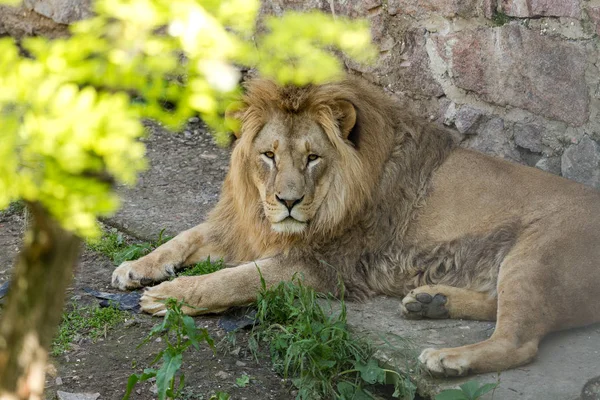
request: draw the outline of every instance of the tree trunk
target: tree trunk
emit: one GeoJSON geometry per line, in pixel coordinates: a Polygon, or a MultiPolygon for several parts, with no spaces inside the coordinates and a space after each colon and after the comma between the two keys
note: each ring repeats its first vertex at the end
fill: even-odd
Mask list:
{"type": "Polygon", "coordinates": [[[64,302],[65,292],[72,279],[73,270],[79,256],[80,239],[72,233],[61,228],[37,202],[28,204],[31,220],[25,235],[23,247],[16,261],[10,289],[0,322],[0,400],[25,399],[33,400],[42,399],[45,380],[45,369],[48,351],[61,318],[64,302]]]}

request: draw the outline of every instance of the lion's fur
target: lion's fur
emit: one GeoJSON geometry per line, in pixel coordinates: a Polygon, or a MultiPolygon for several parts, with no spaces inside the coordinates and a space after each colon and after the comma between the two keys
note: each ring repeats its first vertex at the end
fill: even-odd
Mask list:
{"type": "Polygon", "coordinates": [[[600,193],[582,185],[533,169],[456,147],[448,131],[414,118],[383,92],[353,77],[344,81],[309,87],[281,87],[265,79],[248,82],[242,108],[235,112],[242,123],[220,199],[204,224],[185,232],[141,260],[117,268],[112,283],[122,288],[139,286],[142,278],[163,279],[174,266],[192,262],[208,255],[224,257],[229,263],[247,263],[194,280],[175,280],[150,289],[141,300],[145,311],[161,312],[163,306],[155,300],[174,294],[197,306],[216,311],[252,300],[258,286],[257,264],[268,283],[290,278],[298,271],[305,276],[307,283],[322,291],[335,291],[340,276],[350,297],[361,299],[378,294],[403,296],[402,311],[409,319],[422,316],[498,319],[496,331],[488,341],[458,349],[424,350],[420,360],[434,373],[461,374],[510,368],[527,362],[536,354],[538,341],[549,331],[600,321],[600,193]],[[291,176],[310,176],[309,164],[299,165],[293,159],[298,143],[297,130],[327,141],[327,151],[317,165],[329,168],[323,178],[306,187],[320,189],[326,180],[330,185],[309,222],[290,217],[306,228],[299,233],[276,232],[265,212],[267,192],[274,183],[257,181],[259,176],[279,177],[287,167],[291,176]],[[293,143],[288,166],[255,148],[265,137],[273,143],[272,149],[293,143]],[[419,303],[419,298],[431,300],[434,295],[448,300],[442,308],[427,315],[428,302],[419,303]],[[348,103],[356,113],[348,119],[348,103]]]}

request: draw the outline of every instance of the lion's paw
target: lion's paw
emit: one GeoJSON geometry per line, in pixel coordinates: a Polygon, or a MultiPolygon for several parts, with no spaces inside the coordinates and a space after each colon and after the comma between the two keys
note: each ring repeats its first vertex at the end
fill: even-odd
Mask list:
{"type": "Polygon", "coordinates": [[[172,298],[183,302],[181,309],[186,315],[197,315],[212,312],[219,312],[224,311],[227,307],[218,307],[210,306],[210,298],[209,289],[206,288],[206,276],[195,276],[191,277],[181,277],[146,289],[140,299],[140,306],[143,311],[154,316],[163,316],[166,312],[166,303],[167,299],[172,298]]]}
{"type": "Polygon", "coordinates": [[[175,266],[171,264],[158,268],[154,268],[143,258],[136,261],[125,261],[113,271],[111,283],[113,287],[123,290],[133,289],[150,285],[155,282],[161,281],[175,274],[175,266]]]}
{"type": "Polygon", "coordinates": [[[401,304],[401,312],[403,317],[409,319],[420,319],[424,317],[437,319],[449,317],[449,312],[446,307],[447,297],[440,293],[432,295],[424,291],[420,288],[416,288],[403,298],[401,304]]]}
{"type": "Polygon", "coordinates": [[[442,376],[451,377],[467,375],[470,371],[469,362],[465,354],[460,354],[454,349],[441,349],[437,350],[432,348],[424,349],[419,357],[419,361],[424,368],[434,376],[442,376]]]}

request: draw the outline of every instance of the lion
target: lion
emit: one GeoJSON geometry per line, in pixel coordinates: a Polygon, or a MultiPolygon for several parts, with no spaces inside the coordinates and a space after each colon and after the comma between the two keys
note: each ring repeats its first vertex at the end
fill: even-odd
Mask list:
{"type": "Polygon", "coordinates": [[[301,274],[306,284],[321,292],[337,293],[340,276],[349,299],[361,300],[380,294],[401,298],[400,310],[405,319],[448,318],[498,321],[493,335],[485,341],[461,347],[423,350],[418,360],[433,374],[456,376],[509,369],[530,362],[537,353],[540,340],[551,331],[600,322],[600,194],[589,187],[531,168],[458,147],[447,130],[412,116],[384,92],[358,78],[348,77],[341,81],[301,87],[281,86],[260,77],[247,83],[243,101],[230,109],[229,116],[240,120],[230,164],[218,203],[203,223],[184,232],[137,261],[125,262],[113,272],[112,285],[120,289],[131,289],[168,279],[180,268],[211,257],[235,266],[203,276],[179,277],[146,289],[140,301],[143,311],[156,315],[165,314],[164,299],[172,297],[186,301],[186,314],[215,313],[254,301],[260,286],[260,274],[269,286],[301,274]]]}

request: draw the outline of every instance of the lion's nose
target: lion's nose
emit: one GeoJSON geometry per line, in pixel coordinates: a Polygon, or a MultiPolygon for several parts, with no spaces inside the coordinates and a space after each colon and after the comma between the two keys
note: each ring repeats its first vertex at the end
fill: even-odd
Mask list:
{"type": "Polygon", "coordinates": [[[288,211],[291,211],[294,206],[298,204],[303,200],[304,196],[301,197],[296,199],[286,199],[282,198],[277,195],[275,197],[279,202],[287,207],[288,211]]]}

